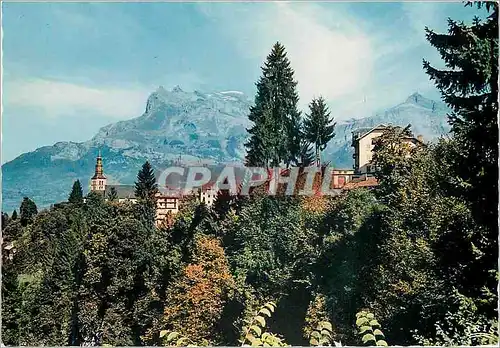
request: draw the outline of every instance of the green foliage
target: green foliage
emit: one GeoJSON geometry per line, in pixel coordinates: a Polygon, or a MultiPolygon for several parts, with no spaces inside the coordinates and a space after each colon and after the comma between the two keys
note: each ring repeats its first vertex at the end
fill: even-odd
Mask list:
{"type": "Polygon", "coordinates": [[[313,301],[312,301],[307,313],[305,322],[304,331],[305,336],[308,338],[308,341],[311,346],[330,346],[333,344],[336,346],[341,346],[340,342],[334,341],[337,335],[332,324],[328,318],[328,314],[326,310],[326,298],[322,295],[317,295],[313,301]]]}
{"type": "Polygon", "coordinates": [[[286,55],[284,46],[277,41],[262,68],[262,75],[257,83],[257,93],[255,99],[255,105],[250,108],[249,120],[253,122],[253,126],[248,131],[250,138],[245,145],[247,149],[246,162],[248,166],[274,166],[284,163],[289,164],[298,158],[301,133],[301,116],[297,108],[298,96],[296,89],[297,83],[294,79],[294,72],[286,55]]]}
{"type": "MultiPolygon", "coordinates": [[[[4,271],[9,270],[11,275],[5,285],[9,287],[9,291],[4,293],[3,303],[5,312],[2,322],[5,335],[4,342],[13,345],[34,345],[38,344],[53,345],[68,345],[73,337],[72,333],[74,304],[78,274],[78,256],[81,250],[83,236],[72,223],[78,219],[78,212],[62,209],[41,212],[33,222],[20,233],[16,233],[14,242],[15,250],[14,257],[5,267],[4,271]]],[[[9,229],[19,226],[17,222],[9,224],[9,229]]]]}
{"type": "Polygon", "coordinates": [[[27,197],[24,197],[20,207],[20,216],[21,226],[25,226],[32,223],[34,218],[38,212],[37,207],[34,201],[27,197]]]}
{"type": "Polygon", "coordinates": [[[299,166],[300,167],[307,167],[314,163],[314,153],[312,152],[311,143],[309,143],[306,139],[302,139],[300,143],[300,149],[298,159],[295,164],[299,166]]]}
{"type": "Polygon", "coordinates": [[[331,323],[327,321],[323,321],[318,323],[317,327],[313,330],[310,337],[309,342],[311,346],[330,346],[333,342],[333,328],[331,323]]]}
{"type": "Polygon", "coordinates": [[[356,326],[358,330],[358,334],[361,339],[362,344],[369,346],[388,346],[387,342],[385,341],[385,337],[378,322],[375,318],[373,314],[365,310],[362,310],[356,314],[356,326]]]}
{"type": "MultiPolygon", "coordinates": [[[[431,337],[435,334],[435,321],[443,318],[446,312],[454,307],[450,297],[454,286],[468,296],[477,297],[481,287],[488,283],[493,284],[482,276],[488,270],[478,267],[491,267],[482,251],[488,242],[484,237],[485,227],[478,225],[468,202],[456,192],[461,182],[459,175],[455,175],[453,168],[454,155],[460,146],[455,140],[442,140],[437,144],[424,147],[408,147],[400,140],[407,132],[401,133],[401,129],[392,129],[380,138],[375,148],[374,160],[378,169],[379,186],[377,190],[377,198],[388,206],[381,216],[381,242],[377,248],[377,261],[373,268],[374,280],[372,294],[368,302],[378,316],[387,323],[387,332],[396,344],[412,344],[411,331],[416,329],[422,336],[431,337]],[[419,320],[415,321],[415,315],[419,315],[419,320]]],[[[482,310],[492,313],[485,304],[482,310]]]]}
{"type": "MultiPolygon", "coordinates": [[[[355,189],[333,198],[270,197],[255,189],[250,197],[220,195],[210,209],[187,196],[170,224],[159,228],[154,225],[156,183],[151,165],[147,161],[137,176],[136,190],[139,204],[107,202],[101,194],[90,192],[84,204],[59,204],[38,214],[35,203],[26,197],[20,207],[20,219],[2,215],[2,341],[8,345],[150,345],[197,346],[220,344],[262,346],[286,346],[283,338],[269,331],[283,332],[288,342],[299,345],[303,334],[311,346],[339,345],[339,340],[348,344],[386,345],[385,334],[397,345],[427,344],[444,345],[498,344],[496,281],[490,274],[497,262],[497,92],[497,4],[485,4],[491,16],[483,21],[476,20],[469,26],[449,20],[449,34],[442,35],[427,31],[429,42],[438,49],[448,70],[438,70],[424,62],[424,68],[440,89],[451,108],[452,136],[435,144],[408,146],[410,128],[392,127],[378,139],[373,159],[379,184],[376,190],[355,189]],[[267,298],[280,302],[280,308],[272,301],[253,312],[267,298]],[[355,313],[360,307],[373,310],[355,313]]],[[[246,161],[252,165],[311,164],[310,142],[314,143],[317,155],[322,150],[335,130],[323,99],[314,100],[305,126],[306,139],[300,131],[300,114],[297,110],[296,83],[283,46],[277,43],[268,56],[249,117],[252,123],[246,161]]],[[[69,202],[81,202],[81,185],[76,181],[69,202]]],[[[108,201],[114,201],[116,192],[111,191],[108,201]]]]}
{"type": "Polygon", "coordinates": [[[156,195],[158,192],[158,188],[153,169],[147,160],[143,165],[137,176],[137,180],[135,183],[135,195],[138,199],[138,203],[135,207],[135,213],[138,219],[142,221],[151,231],[154,227],[156,216],[156,195]]]}
{"type": "Polygon", "coordinates": [[[426,338],[417,334],[416,337],[420,344],[428,346],[463,346],[486,345],[498,345],[499,341],[498,322],[498,318],[489,318],[480,312],[480,307],[486,303],[496,303],[496,296],[485,289],[484,295],[479,299],[475,299],[464,296],[455,290],[452,298],[457,301],[458,307],[454,312],[448,311],[443,320],[435,323],[436,333],[435,338],[426,338]]]}
{"type": "MultiPolygon", "coordinates": [[[[454,139],[459,145],[452,154],[451,174],[460,179],[460,183],[452,193],[468,202],[474,220],[482,230],[473,237],[473,243],[484,256],[474,264],[469,263],[468,267],[474,275],[475,284],[470,284],[471,288],[480,289],[486,282],[491,290],[497,285],[488,280],[487,271],[492,263],[496,263],[498,259],[498,247],[497,243],[498,231],[498,119],[498,2],[486,3],[486,9],[490,14],[484,19],[474,18],[471,25],[452,20],[448,20],[448,34],[439,34],[427,29],[427,40],[440,54],[447,69],[437,69],[424,59],[424,69],[441,93],[444,100],[452,110],[449,119],[454,139]]],[[[485,2],[476,2],[478,8],[484,7],[485,2]]]]}
{"type": "Polygon", "coordinates": [[[112,202],[116,201],[118,198],[118,196],[117,191],[115,187],[111,187],[111,188],[108,194],[108,200],[112,202]]]}
{"type": "Polygon", "coordinates": [[[79,204],[83,203],[83,192],[81,184],[79,180],[76,180],[72,186],[72,190],[69,196],[68,201],[70,203],[79,204]]]}
{"type": "Polygon", "coordinates": [[[217,192],[217,196],[214,203],[213,202],[212,210],[214,214],[216,219],[220,220],[224,220],[227,214],[230,213],[231,208],[234,201],[234,197],[226,190],[220,190],[217,192]]]}
{"type": "Polygon", "coordinates": [[[378,256],[377,246],[380,242],[380,218],[384,208],[376,199],[373,193],[363,189],[349,191],[336,199],[328,208],[320,223],[321,239],[319,245],[320,255],[315,271],[320,289],[325,295],[326,309],[331,311],[329,316],[336,327],[336,338],[344,342],[354,341],[354,334],[351,329],[355,311],[368,300],[376,281],[373,272],[376,268],[378,256]]]}
{"type": "Polygon", "coordinates": [[[208,341],[205,341],[198,345],[194,344],[187,336],[182,336],[179,332],[174,331],[161,330],[159,337],[163,339],[163,345],[167,346],[186,347],[209,346],[208,341]]]}
{"type": "Polygon", "coordinates": [[[409,174],[411,170],[417,154],[423,147],[419,144],[413,146],[404,139],[413,136],[409,125],[404,128],[389,126],[387,130],[378,138],[374,147],[372,163],[377,169],[376,176],[379,182],[378,190],[381,194],[387,204],[392,204],[394,199],[398,196],[400,190],[405,190],[408,186],[408,181],[413,179],[409,174]]]}
{"type": "Polygon", "coordinates": [[[318,295],[311,301],[306,315],[304,328],[303,330],[304,336],[308,339],[310,346],[329,346],[334,343],[335,333],[331,324],[328,319],[328,314],[326,310],[326,298],[322,295],[318,295]]]}
{"type": "Polygon", "coordinates": [[[16,220],[18,216],[17,211],[18,210],[14,210],[11,216],[12,221],[13,220],[16,220]]]}
{"type": "Polygon", "coordinates": [[[329,141],[333,138],[335,134],[334,132],[335,124],[330,116],[330,112],[327,107],[325,101],[322,97],[315,99],[313,99],[309,105],[310,113],[304,120],[304,136],[310,143],[314,144],[316,157],[316,164],[321,166],[320,154],[326,147],[329,141]]]}
{"type": "Polygon", "coordinates": [[[6,264],[7,277],[2,285],[10,290],[3,299],[4,313],[2,324],[5,333],[4,342],[13,345],[73,345],[88,344],[137,345],[148,329],[153,328],[162,316],[166,290],[180,263],[167,236],[163,230],[150,229],[135,217],[134,207],[130,204],[108,205],[100,194],[90,193],[84,206],[69,205],[56,207],[38,214],[31,224],[22,229],[18,221],[12,221],[5,229],[14,240],[15,249],[14,258],[6,264]]]}
{"type": "Polygon", "coordinates": [[[2,223],[2,237],[4,242],[10,241],[8,242],[14,241],[18,239],[22,233],[22,227],[20,223],[19,219],[8,218],[7,214],[4,215],[4,220],[2,223]]]}
{"type": "Polygon", "coordinates": [[[156,180],[154,173],[154,171],[152,167],[147,160],[143,165],[137,176],[137,180],[135,183],[135,195],[138,199],[143,200],[154,200],[155,195],[158,191],[156,180]]]}
{"type": "Polygon", "coordinates": [[[229,260],[234,271],[235,278],[255,289],[257,298],[267,298],[284,294],[299,282],[310,283],[311,275],[309,268],[316,253],[311,243],[314,239],[314,231],[304,228],[301,213],[300,203],[296,198],[263,196],[265,197],[255,197],[244,206],[238,214],[238,218],[230,228],[224,241],[229,260]]]}
{"type": "Polygon", "coordinates": [[[141,336],[161,318],[163,307],[160,303],[165,298],[166,280],[168,283],[172,265],[164,262],[162,255],[166,249],[155,247],[158,231],[152,230],[140,220],[135,218],[134,207],[129,205],[112,206],[105,204],[102,198],[87,205],[89,220],[89,238],[86,242],[84,257],[86,265],[82,281],[79,317],[81,334],[84,342],[104,342],[115,345],[136,345],[141,343],[141,336]],[[106,311],[98,310],[105,305],[106,311]]]}
{"type": "Polygon", "coordinates": [[[242,346],[253,346],[276,347],[288,346],[279,336],[265,331],[266,327],[266,318],[270,319],[276,308],[276,304],[274,302],[270,301],[260,308],[256,315],[250,320],[246,324],[243,328],[243,334],[241,340],[242,346]]]}
{"type": "Polygon", "coordinates": [[[4,229],[9,220],[9,217],[7,213],[1,212],[1,226],[2,230],[4,229]]]}

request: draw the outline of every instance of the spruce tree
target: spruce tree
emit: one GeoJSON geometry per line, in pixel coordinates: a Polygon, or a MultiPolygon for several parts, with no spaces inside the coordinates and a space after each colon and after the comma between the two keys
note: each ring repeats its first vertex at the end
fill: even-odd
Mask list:
{"type": "Polygon", "coordinates": [[[326,148],[328,142],[335,136],[334,130],[336,123],[333,122],[333,118],[330,118],[330,112],[323,98],[321,97],[315,99],[309,104],[310,114],[306,115],[306,119],[304,121],[304,135],[307,140],[314,145],[315,151],[316,163],[319,167],[321,163],[320,153],[326,148]]]}
{"type": "Polygon", "coordinates": [[[300,134],[301,116],[297,108],[298,96],[296,89],[297,83],[294,79],[294,72],[286,55],[284,46],[277,41],[262,68],[262,75],[257,83],[257,93],[255,99],[255,105],[250,108],[249,120],[253,122],[253,126],[248,131],[250,138],[245,145],[247,149],[246,164],[250,166],[275,166],[283,164],[288,165],[298,158],[300,150],[300,134]]]}
{"type": "Polygon", "coordinates": [[[156,180],[153,169],[149,162],[147,160],[143,165],[141,170],[138,172],[137,179],[135,183],[135,196],[139,199],[154,199],[155,195],[158,191],[156,180]]]}
{"type": "Polygon", "coordinates": [[[76,180],[73,185],[72,190],[69,196],[68,200],[70,203],[79,204],[83,203],[83,192],[81,184],[79,180],[76,180]]]}
{"type": "Polygon", "coordinates": [[[11,218],[12,220],[16,220],[18,216],[17,210],[14,210],[11,216],[11,218]]]}
{"type": "Polygon", "coordinates": [[[301,142],[303,137],[302,126],[302,121],[300,113],[293,113],[287,127],[287,154],[286,163],[287,167],[292,163],[294,163],[300,158],[301,154],[301,142]]]}
{"type": "Polygon", "coordinates": [[[231,207],[232,202],[234,201],[234,197],[230,194],[229,190],[220,190],[217,192],[217,196],[212,207],[212,210],[215,214],[218,219],[223,219],[229,211],[231,207]]]}
{"type": "Polygon", "coordinates": [[[37,207],[34,201],[27,197],[24,197],[20,207],[20,221],[22,226],[25,226],[33,222],[33,220],[34,216],[39,213],[38,212],[37,207]]]}
{"type": "Polygon", "coordinates": [[[312,152],[311,144],[312,143],[308,142],[305,138],[301,140],[300,145],[300,149],[299,158],[296,162],[295,164],[299,165],[301,167],[307,167],[311,165],[314,161],[314,155],[312,152]]]}
{"type": "Polygon", "coordinates": [[[110,192],[108,194],[108,200],[111,201],[115,201],[119,198],[118,197],[117,191],[115,187],[111,187],[110,192]]]}
{"type": "MultiPolygon", "coordinates": [[[[470,203],[475,221],[483,228],[477,230],[470,243],[483,255],[466,268],[467,273],[463,276],[470,288],[481,288],[488,276],[488,269],[496,267],[498,256],[497,240],[498,236],[498,124],[497,120],[498,104],[498,2],[490,2],[485,4],[489,14],[485,21],[475,17],[471,25],[448,19],[448,34],[439,34],[426,28],[426,36],[430,44],[438,50],[445,65],[446,69],[437,69],[424,59],[423,68],[440,91],[444,100],[452,110],[449,119],[454,140],[457,145],[452,160],[452,171],[448,175],[459,184],[450,185],[454,190],[453,194],[463,197],[470,203]]],[[[466,251],[457,250],[457,255],[464,255],[466,251]]],[[[478,2],[478,8],[484,6],[484,2],[478,2]]],[[[496,284],[491,283],[491,289],[496,288],[496,284]]]]}
{"type": "Polygon", "coordinates": [[[1,212],[1,227],[2,231],[3,231],[5,227],[8,223],[9,219],[9,217],[7,213],[1,212]]]}
{"type": "Polygon", "coordinates": [[[153,169],[148,161],[146,161],[137,175],[137,180],[135,184],[135,193],[136,197],[139,201],[139,203],[136,207],[136,212],[137,216],[149,229],[151,232],[154,227],[156,216],[156,198],[155,196],[158,191],[157,185],[153,169]]]}

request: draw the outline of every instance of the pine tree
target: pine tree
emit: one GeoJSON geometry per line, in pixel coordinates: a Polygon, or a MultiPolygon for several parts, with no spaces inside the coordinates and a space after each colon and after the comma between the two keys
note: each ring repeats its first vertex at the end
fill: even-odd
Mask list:
{"type": "Polygon", "coordinates": [[[24,197],[20,207],[20,221],[22,226],[25,226],[33,222],[33,219],[36,214],[38,214],[37,206],[36,206],[35,202],[27,197],[24,197]]]}
{"type": "Polygon", "coordinates": [[[3,212],[1,212],[1,226],[2,230],[3,230],[8,222],[9,218],[8,214],[3,212]]]}
{"type": "Polygon", "coordinates": [[[137,179],[135,183],[135,194],[138,199],[154,199],[155,195],[158,191],[157,185],[153,169],[147,160],[142,167],[142,169],[138,172],[137,179]]]}
{"type": "Polygon", "coordinates": [[[138,219],[142,221],[151,231],[154,227],[156,216],[156,198],[155,196],[158,191],[157,185],[153,169],[147,160],[137,175],[137,180],[135,184],[135,194],[140,203],[136,207],[136,212],[138,219]]]}
{"type": "Polygon", "coordinates": [[[304,135],[302,131],[302,118],[300,113],[295,109],[290,115],[287,125],[287,156],[285,162],[288,167],[292,163],[296,163],[301,157],[302,144],[302,140],[304,135]]]}
{"type": "Polygon", "coordinates": [[[111,201],[115,201],[119,198],[118,197],[117,191],[115,187],[111,187],[110,192],[108,194],[108,200],[111,201]]]}
{"type": "Polygon", "coordinates": [[[76,180],[73,185],[72,190],[69,196],[68,200],[70,203],[79,204],[83,203],[83,192],[81,184],[79,180],[76,180]]]}
{"type": "Polygon", "coordinates": [[[301,140],[300,145],[300,147],[299,160],[295,163],[301,167],[307,167],[311,165],[314,161],[314,155],[311,148],[311,144],[312,143],[308,142],[305,138],[301,140]]]}
{"type": "Polygon", "coordinates": [[[334,130],[336,123],[333,122],[333,118],[330,118],[330,113],[323,98],[321,97],[315,99],[309,104],[310,114],[306,116],[304,123],[304,136],[310,143],[314,144],[315,150],[316,163],[319,167],[321,163],[320,153],[326,148],[328,142],[335,136],[334,130]]]}
{"type": "Polygon", "coordinates": [[[276,166],[284,163],[288,165],[294,161],[299,155],[300,149],[300,134],[301,117],[296,105],[299,99],[296,89],[297,83],[294,79],[294,72],[286,55],[284,46],[277,41],[262,68],[262,75],[257,83],[257,93],[255,99],[255,105],[250,108],[249,120],[254,124],[248,131],[250,138],[245,145],[247,149],[246,164],[250,166],[276,166]]]}
{"type": "Polygon", "coordinates": [[[17,210],[14,210],[11,216],[11,218],[12,220],[16,220],[18,216],[17,210]]]}
{"type": "MultiPolygon", "coordinates": [[[[434,68],[427,60],[422,61],[424,69],[440,91],[444,100],[452,110],[449,119],[454,137],[454,141],[457,145],[452,158],[452,171],[448,175],[461,184],[453,186],[453,194],[463,197],[470,203],[474,219],[482,228],[476,231],[472,244],[483,256],[476,259],[474,266],[470,265],[466,268],[468,273],[462,277],[467,280],[469,287],[478,289],[486,282],[488,269],[496,267],[498,256],[498,210],[498,121],[498,2],[477,2],[478,7],[486,6],[489,16],[484,20],[475,17],[471,25],[448,19],[448,34],[438,34],[426,27],[427,41],[438,50],[447,68],[442,70],[434,68]]],[[[457,250],[457,255],[467,253],[457,250]]],[[[490,283],[492,288],[496,289],[496,284],[490,283]]],[[[461,238],[459,233],[456,238],[461,238]]]]}
{"type": "Polygon", "coordinates": [[[217,196],[212,207],[212,211],[215,213],[217,218],[222,219],[224,218],[229,211],[234,198],[230,193],[229,190],[220,190],[218,191],[217,192],[217,196]]]}

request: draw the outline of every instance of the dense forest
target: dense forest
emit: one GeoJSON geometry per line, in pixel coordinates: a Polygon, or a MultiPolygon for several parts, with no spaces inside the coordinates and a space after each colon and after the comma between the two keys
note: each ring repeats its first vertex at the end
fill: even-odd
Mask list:
{"type": "MultiPolygon", "coordinates": [[[[449,20],[446,35],[426,29],[428,42],[440,52],[445,68],[441,70],[424,60],[423,69],[435,83],[450,109],[451,134],[435,143],[409,148],[402,139],[411,133],[411,127],[392,127],[376,141],[373,160],[379,185],[375,188],[347,190],[338,196],[270,196],[258,188],[249,196],[230,196],[222,192],[211,208],[187,198],[170,223],[156,228],[154,195],[157,189],[152,169],[146,164],[138,174],[136,188],[137,203],[118,203],[114,192],[109,198],[92,191],[84,198],[80,182],[76,182],[66,201],[39,212],[34,201],[26,197],[17,212],[2,214],[2,343],[6,345],[156,345],[175,346],[226,345],[232,346],[339,345],[461,345],[498,344],[497,286],[498,282],[498,7],[496,3],[467,4],[487,8],[488,18],[474,19],[471,25],[449,20]]],[[[297,107],[298,95],[291,62],[287,58],[284,46],[277,42],[264,63],[255,101],[248,118],[255,124],[249,131],[247,166],[328,166],[321,163],[321,152],[335,132],[335,122],[322,97],[314,100],[304,117],[297,107]]]]}

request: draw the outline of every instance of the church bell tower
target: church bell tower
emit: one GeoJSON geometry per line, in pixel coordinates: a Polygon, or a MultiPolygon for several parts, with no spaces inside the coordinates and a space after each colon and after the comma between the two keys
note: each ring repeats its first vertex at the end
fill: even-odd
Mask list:
{"type": "Polygon", "coordinates": [[[94,175],[91,179],[91,185],[90,190],[92,191],[103,192],[105,191],[106,183],[107,179],[103,172],[102,158],[101,156],[100,149],[96,161],[95,169],[95,173],[94,175]]]}

